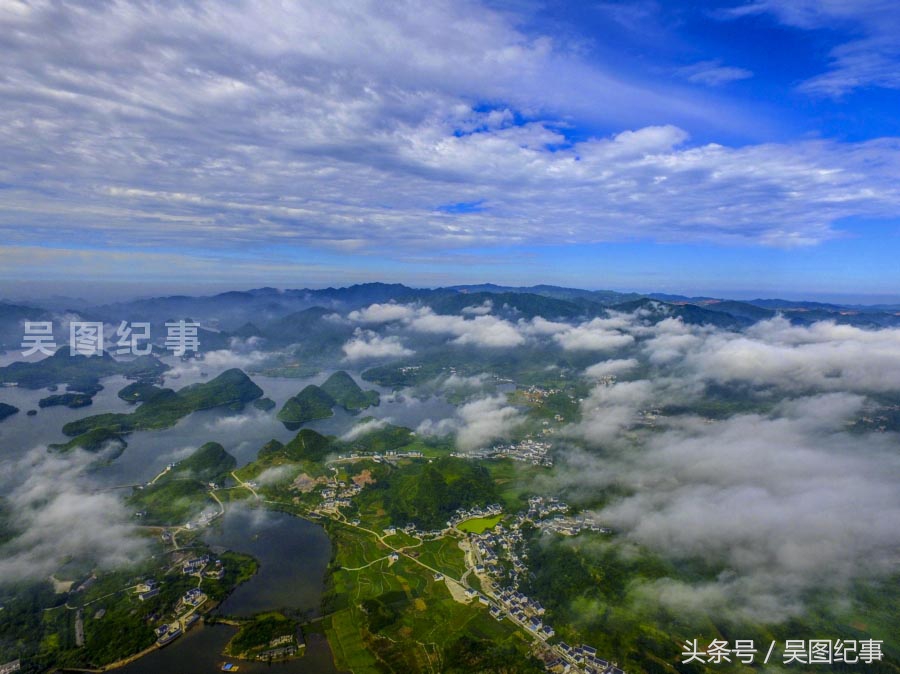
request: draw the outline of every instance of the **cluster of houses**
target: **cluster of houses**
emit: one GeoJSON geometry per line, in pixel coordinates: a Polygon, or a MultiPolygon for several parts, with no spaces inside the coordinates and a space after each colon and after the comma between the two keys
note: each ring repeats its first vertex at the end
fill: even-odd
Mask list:
{"type": "Polygon", "coordinates": [[[546,389],[542,387],[532,385],[522,391],[523,396],[530,402],[537,404],[542,404],[546,399],[552,395],[555,395],[561,392],[560,389],[554,388],[546,389]]]}
{"type": "MultiPolygon", "coordinates": [[[[476,573],[485,573],[495,581],[501,581],[504,575],[508,584],[496,597],[496,602],[472,589],[466,591],[487,605],[492,616],[499,621],[507,617],[546,642],[556,634],[554,628],[544,620],[545,609],[539,602],[520,591],[520,581],[528,572],[525,555],[522,549],[524,538],[521,532],[522,525],[528,520],[540,528],[565,535],[573,535],[585,529],[608,532],[588,516],[569,517],[561,515],[569,510],[568,505],[554,497],[535,496],[530,499],[528,511],[518,513],[508,528],[500,524],[491,531],[469,536],[482,564],[475,566],[476,573]],[[501,565],[501,555],[509,563],[501,565]]],[[[545,663],[549,671],[571,674],[625,674],[614,665],[597,656],[596,649],[587,645],[572,647],[562,643],[555,646],[547,645],[549,656],[545,663]]]]}
{"type": "Polygon", "coordinates": [[[371,460],[377,463],[386,462],[402,458],[423,458],[423,452],[416,450],[401,451],[393,450],[388,450],[383,453],[377,452],[357,451],[353,451],[348,454],[339,454],[336,460],[328,463],[351,462],[361,460],[371,460]]]}
{"type": "Polygon", "coordinates": [[[209,555],[203,555],[203,556],[191,559],[182,563],[182,571],[183,575],[192,575],[199,574],[209,564],[210,560],[209,555]]]}
{"type": "Polygon", "coordinates": [[[223,511],[219,510],[204,510],[199,516],[196,521],[190,521],[185,524],[185,529],[190,530],[204,528],[208,526],[212,522],[223,514],[223,511]]]}
{"type": "Polygon", "coordinates": [[[591,516],[579,515],[574,517],[568,516],[558,516],[548,519],[541,520],[535,523],[542,531],[568,536],[575,536],[584,531],[589,531],[601,533],[611,533],[611,529],[602,526],[594,519],[591,516]]]}
{"type": "Polygon", "coordinates": [[[271,661],[284,659],[295,656],[300,649],[305,647],[305,643],[298,643],[295,635],[291,634],[274,638],[269,643],[267,649],[257,654],[255,659],[263,661],[271,661]]]}
{"type": "Polygon", "coordinates": [[[553,461],[550,455],[551,446],[549,442],[537,440],[529,437],[515,443],[501,444],[488,448],[466,453],[459,453],[455,452],[451,455],[463,458],[474,459],[507,458],[527,463],[548,467],[552,467],[553,461]]]}
{"type": "Polygon", "coordinates": [[[136,586],[135,590],[140,601],[146,601],[158,595],[160,591],[159,584],[155,579],[147,579],[136,586]]]}
{"type": "Polygon", "coordinates": [[[569,509],[569,505],[555,497],[549,497],[535,496],[528,499],[529,507],[523,518],[520,514],[521,521],[527,519],[536,522],[536,521],[550,516],[556,513],[566,513],[569,509]]]}
{"type": "Polygon", "coordinates": [[[343,481],[335,481],[332,485],[325,488],[321,491],[321,496],[322,500],[317,510],[324,512],[337,513],[340,508],[349,507],[351,504],[351,499],[362,491],[363,486],[353,483],[347,483],[343,481]]]}
{"type": "Polygon", "coordinates": [[[595,648],[588,645],[572,646],[562,642],[557,647],[565,657],[558,663],[551,663],[547,666],[551,671],[568,672],[572,671],[572,664],[577,665],[580,671],[586,674],[624,674],[624,672],[613,664],[599,657],[595,648]]]}
{"type": "Polygon", "coordinates": [[[485,517],[493,517],[502,514],[502,506],[499,504],[491,504],[483,508],[477,507],[467,509],[459,508],[447,523],[447,527],[451,528],[466,520],[485,517]]]}
{"type": "Polygon", "coordinates": [[[660,417],[663,416],[661,410],[656,408],[644,409],[638,412],[636,422],[639,425],[643,425],[649,427],[655,427],[660,417]]]}
{"type": "Polygon", "coordinates": [[[180,606],[186,608],[194,608],[203,604],[207,598],[206,594],[199,588],[192,588],[181,597],[180,606]]]}

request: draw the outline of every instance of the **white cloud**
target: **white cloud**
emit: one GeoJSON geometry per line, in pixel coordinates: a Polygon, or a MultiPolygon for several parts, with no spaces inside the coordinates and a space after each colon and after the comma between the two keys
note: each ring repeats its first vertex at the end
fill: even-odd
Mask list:
{"type": "Polygon", "coordinates": [[[405,347],[398,336],[381,336],[372,331],[358,329],[354,330],[354,336],[344,344],[342,348],[345,355],[345,359],[351,361],[373,358],[400,357],[412,355],[414,351],[405,347]]]}
{"type": "Polygon", "coordinates": [[[585,370],[585,375],[590,378],[598,379],[602,377],[610,375],[617,376],[628,373],[638,367],[639,362],[633,358],[627,359],[613,359],[602,361],[591,366],[585,370]]]}
{"type": "MultiPolygon", "coordinates": [[[[664,241],[708,241],[785,246],[810,245],[840,236],[836,223],[847,217],[891,218],[900,204],[898,140],[882,139],[853,143],[814,140],[729,147],[714,143],[690,144],[684,128],[713,128],[725,118],[738,129],[755,123],[750,115],[718,99],[706,100],[692,87],[646,85],[588,62],[552,36],[528,33],[514,16],[468,1],[407,5],[262,2],[212,7],[204,3],[142,9],[121,1],[81,9],[76,2],[33,4],[27,12],[0,15],[4,43],[0,151],[8,160],[0,170],[5,188],[0,225],[17,245],[44,245],[51,234],[73,246],[89,237],[130,252],[137,238],[147,247],[175,248],[208,275],[210,252],[237,251],[259,261],[270,251],[312,247],[354,252],[374,250],[401,261],[410,250],[533,243],[567,244],[642,238],[664,241]],[[598,119],[621,133],[573,142],[559,131],[561,121],[598,119]],[[457,203],[482,203],[476,212],[453,212],[442,206],[457,203]],[[497,101],[493,110],[476,109],[472,101],[497,101]]],[[[106,258],[102,269],[127,269],[135,257],[106,258]]],[[[720,66],[718,79],[738,74],[720,66]]],[[[278,266],[289,274],[290,254],[278,266]]]]}
{"type": "Polygon", "coordinates": [[[742,68],[730,66],[723,66],[718,60],[699,62],[678,70],[679,74],[690,82],[711,86],[719,86],[731,82],[751,78],[753,75],[752,71],[742,68]]]}
{"type": "MultiPolygon", "coordinates": [[[[893,449],[896,438],[882,435],[856,435],[845,432],[842,425],[860,412],[863,399],[848,394],[831,394],[787,403],[768,416],[742,414],[718,423],[685,422],[666,431],[648,436],[644,446],[620,456],[608,455],[603,461],[582,456],[572,469],[597,488],[614,484],[635,490],[602,510],[602,518],[628,539],[675,559],[706,559],[727,569],[715,581],[693,585],[670,578],[642,590],[656,595],[654,602],[671,603],[694,589],[709,602],[692,607],[728,617],[738,616],[773,623],[802,611],[804,593],[815,588],[841,594],[853,578],[890,572],[900,540],[900,490],[896,489],[900,463],[893,449]]],[[[686,610],[691,606],[669,604],[671,608],[686,610]]]]}
{"type": "Polygon", "coordinates": [[[555,340],[564,350],[586,350],[607,351],[616,350],[630,345],[635,341],[632,336],[610,328],[621,324],[620,319],[605,319],[597,318],[554,335],[555,340]]]}
{"type": "Polygon", "coordinates": [[[453,343],[464,345],[473,345],[487,347],[513,347],[524,343],[525,339],[511,322],[488,315],[479,316],[469,319],[455,315],[437,314],[427,308],[423,308],[409,323],[410,329],[424,333],[454,335],[453,343]]]}
{"type": "Polygon", "coordinates": [[[828,322],[818,322],[809,327],[793,326],[782,317],[755,324],[743,334],[719,332],[713,333],[696,345],[692,342],[690,351],[685,353],[685,365],[702,378],[722,382],[746,382],[759,385],[774,385],[790,390],[877,392],[897,391],[900,384],[900,329],[867,330],[828,322]]]}
{"type": "Polygon", "coordinates": [[[894,89],[900,88],[900,44],[895,37],[900,31],[900,18],[896,4],[891,0],[760,0],[755,0],[725,12],[725,16],[736,17],[758,14],[771,14],[785,25],[806,30],[829,30],[850,28],[855,37],[834,47],[831,51],[828,70],[801,83],[800,90],[812,94],[839,97],[855,89],[873,86],[894,89]]]}
{"type": "Polygon", "coordinates": [[[376,303],[362,309],[352,311],[347,315],[351,321],[377,324],[409,319],[413,317],[416,312],[416,308],[411,305],[407,305],[391,302],[382,304],[376,303]]]}
{"type": "Polygon", "coordinates": [[[515,407],[507,404],[504,396],[498,395],[478,399],[467,403],[459,407],[455,417],[438,420],[426,419],[419,426],[415,432],[424,435],[447,435],[455,432],[457,446],[462,452],[482,448],[498,440],[506,438],[526,420],[515,407]]]}
{"type": "Polygon", "coordinates": [[[126,567],[148,554],[147,542],[137,532],[123,503],[116,493],[96,491],[85,479],[85,470],[97,460],[98,456],[78,450],[62,455],[48,453],[45,447],[37,447],[15,462],[8,462],[3,473],[20,476],[15,485],[9,485],[5,495],[13,516],[12,523],[22,531],[0,547],[0,577],[7,581],[44,579],[71,558],[90,561],[105,569],[126,567]]]}
{"type": "Polygon", "coordinates": [[[383,428],[393,421],[388,418],[377,419],[373,418],[356,424],[340,438],[344,441],[352,441],[366,434],[383,428]]]}
{"type": "Polygon", "coordinates": [[[476,305],[465,307],[461,310],[462,313],[468,315],[483,315],[490,314],[493,309],[493,303],[489,298],[480,305],[476,305]]]}

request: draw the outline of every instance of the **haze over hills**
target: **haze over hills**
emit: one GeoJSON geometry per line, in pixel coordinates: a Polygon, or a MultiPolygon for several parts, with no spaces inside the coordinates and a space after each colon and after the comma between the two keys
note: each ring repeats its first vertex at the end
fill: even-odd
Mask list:
{"type": "MultiPolygon", "coordinates": [[[[440,313],[455,313],[478,304],[483,314],[567,319],[607,315],[611,311],[631,312],[639,306],[671,316],[679,316],[689,323],[740,327],[781,314],[796,324],[809,324],[820,319],[864,327],[900,325],[900,305],[861,305],[775,299],[731,300],[726,298],[692,297],[660,293],[640,294],[550,286],[510,287],[491,284],[452,286],[441,288],[414,288],[399,284],[369,283],[338,288],[281,290],[269,287],[204,296],[180,295],[85,307],[62,313],[36,302],[29,306],[0,302],[0,347],[15,348],[21,340],[23,320],[41,321],[68,314],[84,320],[98,320],[117,325],[121,320],[149,321],[160,330],[165,322],[184,318],[198,321],[206,328],[201,337],[208,346],[228,347],[219,332],[242,338],[265,337],[274,344],[282,343],[299,329],[318,331],[318,339],[340,343],[349,336],[345,326],[330,324],[324,319],[333,312],[347,312],[377,303],[391,302],[422,305],[440,313]]],[[[56,326],[58,339],[68,338],[61,326],[56,326]]]]}

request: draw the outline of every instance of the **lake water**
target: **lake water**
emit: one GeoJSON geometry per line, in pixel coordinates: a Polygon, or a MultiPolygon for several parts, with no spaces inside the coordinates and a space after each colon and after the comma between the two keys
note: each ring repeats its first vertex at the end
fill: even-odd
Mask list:
{"type": "MultiPolygon", "coordinates": [[[[113,671],[125,674],[202,674],[218,672],[226,659],[221,653],[229,640],[236,632],[236,628],[225,625],[199,625],[165,648],[156,651],[122,668],[113,671]]],[[[322,635],[312,634],[307,637],[306,653],[303,657],[287,662],[269,664],[235,660],[227,660],[238,665],[240,674],[258,674],[265,672],[280,674],[335,674],[332,656],[326,639],[322,635]]]]}
{"type": "Polygon", "coordinates": [[[252,580],[237,588],[217,609],[217,613],[227,616],[244,617],[267,610],[284,609],[301,614],[307,619],[319,616],[325,573],[331,552],[330,540],[320,525],[291,515],[239,506],[229,507],[224,517],[204,537],[208,544],[252,555],[260,564],[259,570],[252,580]]]}
{"type": "MultiPolygon", "coordinates": [[[[319,617],[325,574],[331,551],[330,541],[320,525],[283,513],[255,510],[242,506],[231,506],[216,526],[207,532],[205,539],[209,544],[252,555],[260,564],[258,572],[252,579],[240,586],[216,608],[215,615],[246,617],[263,611],[280,610],[289,612],[302,620],[319,617]]],[[[228,641],[235,633],[235,628],[225,625],[199,625],[168,646],[154,652],[119,670],[128,674],[148,674],[157,672],[195,674],[218,671],[225,659],[221,654],[228,641]]],[[[293,661],[271,665],[234,660],[241,672],[316,673],[326,674],[336,672],[327,640],[320,634],[310,634],[307,639],[307,650],[303,657],[293,661]]]]}
{"type": "MultiPolygon", "coordinates": [[[[319,616],[325,573],[332,548],[329,539],[320,525],[288,515],[232,505],[221,520],[204,535],[210,545],[250,554],[260,562],[259,572],[249,581],[235,590],[216,610],[220,615],[247,616],[266,610],[285,610],[306,619],[319,616]]],[[[170,462],[180,460],[207,441],[218,441],[243,465],[255,459],[258,450],[271,438],[286,442],[295,435],[274,418],[285,401],[309,384],[321,384],[331,372],[323,372],[312,378],[292,379],[255,376],[251,377],[278,406],[266,413],[249,406],[240,414],[220,409],[193,413],[169,429],[128,434],[128,446],[119,458],[81,477],[89,488],[104,488],[147,482],[170,462]]],[[[74,410],[63,407],[39,409],[37,401],[50,393],[46,389],[0,388],[0,400],[18,407],[22,411],[0,423],[0,488],[17,478],[9,466],[32,449],[68,440],[60,430],[65,423],[102,412],[129,412],[135,408],[115,395],[128,382],[120,376],[103,379],[103,387],[90,407],[74,410]],[[40,410],[33,418],[24,414],[28,409],[40,410]]],[[[218,671],[224,659],[221,653],[235,629],[225,625],[198,626],[171,644],[119,670],[129,674],[171,673],[195,674],[218,671]]],[[[393,394],[390,390],[364,384],[355,370],[351,374],[366,388],[375,388],[382,396],[382,404],[355,416],[338,409],[333,417],[311,423],[308,427],[325,434],[342,435],[366,415],[414,428],[425,418],[436,420],[454,415],[455,408],[439,395],[423,399],[393,394]]],[[[335,673],[328,643],[321,634],[309,636],[306,656],[292,662],[271,665],[239,662],[241,672],[335,673]]],[[[177,368],[177,378],[168,375],[164,384],[175,389],[212,378],[234,364],[216,366],[209,362],[177,368]]]]}

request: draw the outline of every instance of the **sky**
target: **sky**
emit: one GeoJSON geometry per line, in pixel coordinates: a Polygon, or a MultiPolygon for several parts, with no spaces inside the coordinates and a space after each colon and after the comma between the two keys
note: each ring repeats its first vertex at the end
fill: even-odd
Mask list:
{"type": "Polygon", "coordinates": [[[900,7],[891,0],[732,0],[725,2],[539,2],[532,0],[397,2],[66,2],[0,1],[0,295],[183,292],[263,286],[313,287],[379,280],[425,286],[465,283],[538,284],[723,296],[900,301],[900,115],[900,7]]]}

